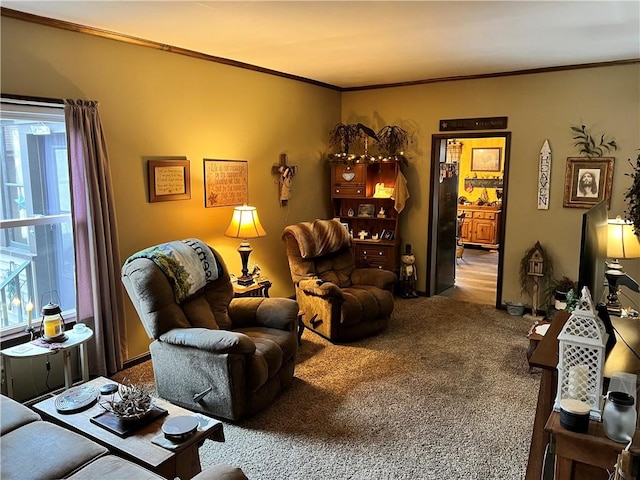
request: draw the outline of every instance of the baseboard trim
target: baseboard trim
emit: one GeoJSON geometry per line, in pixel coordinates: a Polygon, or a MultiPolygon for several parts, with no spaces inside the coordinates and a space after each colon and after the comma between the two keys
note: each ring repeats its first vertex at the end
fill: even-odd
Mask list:
{"type": "Polygon", "coordinates": [[[150,352],[145,353],[138,356],[124,361],[123,364],[123,369],[130,368],[132,367],[140,364],[151,359],[150,352]]]}

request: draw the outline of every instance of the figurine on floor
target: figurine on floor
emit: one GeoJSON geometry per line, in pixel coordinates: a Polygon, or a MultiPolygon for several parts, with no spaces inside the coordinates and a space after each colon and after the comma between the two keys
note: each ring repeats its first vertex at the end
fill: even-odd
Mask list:
{"type": "Polygon", "coordinates": [[[406,252],[401,256],[400,279],[401,291],[400,295],[404,298],[417,298],[418,296],[415,287],[417,277],[415,265],[415,257],[411,252],[411,245],[406,245],[406,252]]]}

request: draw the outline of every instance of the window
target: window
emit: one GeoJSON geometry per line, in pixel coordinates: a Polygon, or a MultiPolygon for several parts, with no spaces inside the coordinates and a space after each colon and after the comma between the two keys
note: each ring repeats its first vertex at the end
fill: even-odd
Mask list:
{"type": "Polygon", "coordinates": [[[75,263],[71,208],[70,180],[63,106],[38,104],[2,99],[0,107],[0,178],[1,188],[0,211],[0,335],[25,330],[31,317],[33,327],[37,328],[41,317],[40,313],[42,306],[50,302],[59,304],[66,321],[75,315],[75,263]]]}

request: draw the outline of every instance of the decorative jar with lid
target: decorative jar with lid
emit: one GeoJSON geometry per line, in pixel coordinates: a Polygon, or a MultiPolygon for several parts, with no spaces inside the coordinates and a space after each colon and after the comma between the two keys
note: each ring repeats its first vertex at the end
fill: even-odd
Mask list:
{"type": "Polygon", "coordinates": [[[633,437],[636,429],[637,415],[634,403],[634,397],[626,393],[614,391],[608,393],[602,415],[603,427],[605,433],[607,437],[614,441],[622,443],[629,443],[633,437]]]}

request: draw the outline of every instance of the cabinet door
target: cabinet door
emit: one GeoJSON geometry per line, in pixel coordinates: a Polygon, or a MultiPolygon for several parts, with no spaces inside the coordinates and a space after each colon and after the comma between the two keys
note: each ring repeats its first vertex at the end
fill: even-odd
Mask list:
{"type": "Polygon", "coordinates": [[[460,237],[462,242],[470,242],[472,238],[472,227],[473,223],[471,218],[465,218],[462,225],[460,237]]]}
{"type": "Polygon", "coordinates": [[[474,223],[475,227],[473,232],[474,240],[472,241],[479,243],[489,244],[493,245],[495,242],[495,222],[490,220],[475,220],[474,223]]]}
{"type": "Polygon", "coordinates": [[[332,167],[332,185],[337,186],[361,186],[365,185],[365,176],[366,170],[364,164],[345,165],[341,164],[334,164],[332,167]]]}

